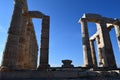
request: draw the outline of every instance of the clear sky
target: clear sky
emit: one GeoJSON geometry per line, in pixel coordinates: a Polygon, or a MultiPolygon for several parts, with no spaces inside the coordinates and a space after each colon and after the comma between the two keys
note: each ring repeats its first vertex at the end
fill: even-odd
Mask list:
{"type": "MultiPolygon", "coordinates": [[[[83,57],[82,46],[81,31],[80,24],[78,24],[79,17],[80,19],[84,13],[95,13],[100,14],[103,16],[109,17],[112,18],[120,18],[120,0],[28,0],[29,11],[30,10],[37,10],[43,12],[44,14],[49,15],[51,19],[50,20],[50,41],[49,58],[49,62],[51,66],[61,66],[62,64],[61,60],[68,59],[72,60],[74,65],[77,66],[82,66],[83,64],[83,57]]],[[[12,2],[15,0],[0,0],[0,60],[1,62],[3,53],[5,45],[5,44],[7,37],[7,33],[9,26],[12,14],[13,8],[14,3],[12,2]]],[[[112,43],[114,50],[116,61],[118,66],[120,67],[120,52],[118,48],[117,43],[116,37],[114,29],[113,28],[111,32],[110,30],[110,36],[112,40],[112,43]]],[[[39,19],[33,19],[34,24],[38,42],[40,45],[40,36],[41,24],[41,20],[39,19]]],[[[96,28],[94,24],[93,23],[89,23],[89,28],[90,36],[94,33],[96,32],[96,28]]]]}

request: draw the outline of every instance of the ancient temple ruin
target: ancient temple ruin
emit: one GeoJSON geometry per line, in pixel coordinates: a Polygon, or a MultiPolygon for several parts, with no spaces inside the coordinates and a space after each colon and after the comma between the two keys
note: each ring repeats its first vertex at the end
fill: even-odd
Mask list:
{"type": "Polygon", "coordinates": [[[40,57],[40,61],[39,68],[45,68],[49,67],[48,60],[48,56],[49,50],[48,52],[49,46],[49,27],[50,17],[38,11],[30,11],[28,10],[27,1],[25,0],[14,0],[15,4],[13,13],[10,26],[8,33],[8,36],[6,46],[3,54],[2,67],[0,68],[5,69],[5,68],[12,69],[18,69],[16,70],[23,69],[36,69],[37,67],[38,48],[38,46],[34,29],[34,24],[33,26],[32,18],[38,18],[42,19],[42,23],[41,38],[40,57]]]}
{"type": "Polygon", "coordinates": [[[89,67],[97,67],[97,62],[95,50],[94,45],[94,41],[98,42],[97,43],[98,52],[99,58],[99,63],[100,67],[116,68],[116,63],[113,50],[110,38],[109,31],[112,29],[110,28],[115,28],[116,36],[118,41],[118,45],[120,49],[120,23],[119,19],[115,19],[103,17],[101,15],[95,14],[84,14],[82,18],[78,21],[81,23],[82,37],[83,48],[84,60],[84,66],[89,67]],[[92,22],[96,23],[97,30],[95,34],[91,37],[89,39],[89,35],[87,22],[92,22]]]}
{"type": "Polygon", "coordinates": [[[56,79],[63,80],[73,79],[82,80],[82,79],[87,80],[98,80],[98,79],[102,80],[102,79],[106,80],[107,78],[111,78],[115,80],[116,80],[120,79],[120,70],[117,66],[110,38],[109,32],[111,28],[115,28],[115,30],[119,48],[120,48],[120,21],[119,19],[107,18],[97,14],[93,14],[89,13],[85,14],[80,18],[79,23],[81,24],[82,40],[83,51],[84,59],[84,66],[80,66],[76,67],[72,64],[72,60],[62,60],[63,64],[62,67],[50,67],[49,62],[49,36],[50,20],[50,16],[46,15],[39,11],[29,11],[28,9],[27,0],[14,0],[14,8],[9,29],[8,34],[6,45],[4,50],[2,64],[0,68],[0,80],[5,79],[3,80],[9,79],[13,80],[14,79],[19,80],[17,79],[27,80],[31,79],[40,80],[52,80],[56,79]],[[42,19],[41,34],[41,41],[40,50],[39,64],[37,67],[38,53],[38,44],[36,38],[34,27],[32,20],[32,18],[35,18],[42,19]],[[87,23],[89,22],[93,22],[96,24],[97,30],[95,34],[91,37],[89,37],[88,27],[87,23]],[[97,63],[95,47],[96,47],[97,45],[97,47],[99,62],[97,63]],[[94,44],[95,40],[97,44],[95,45],[94,44]]]}

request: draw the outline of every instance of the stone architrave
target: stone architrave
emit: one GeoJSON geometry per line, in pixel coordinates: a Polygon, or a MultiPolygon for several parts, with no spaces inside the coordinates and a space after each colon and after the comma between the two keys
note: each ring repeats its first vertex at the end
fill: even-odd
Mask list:
{"type": "Polygon", "coordinates": [[[107,28],[107,26],[105,22],[104,21],[103,19],[102,21],[101,21],[98,23],[96,23],[98,32],[99,32],[100,44],[101,49],[102,51],[102,55],[104,59],[104,67],[109,67],[110,69],[110,67],[114,68],[112,67],[116,68],[116,63],[114,55],[112,46],[110,38],[109,31],[107,28]]]}
{"type": "Polygon", "coordinates": [[[93,64],[92,59],[90,46],[89,39],[89,35],[88,30],[87,21],[83,19],[81,19],[80,23],[81,23],[82,37],[83,50],[84,60],[84,66],[87,67],[93,67],[93,64]]]}
{"type": "Polygon", "coordinates": [[[40,63],[38,69],[46,69],[50,67],[49,62],[49,29],[50,21],[50,17],[48,16],[43,16],[42,21],[42,26],[41,37],[41,41],[40,54],[40,63]]]}
{"type": "Polygon", "coordinates": [[[90,40],[90,44],[91,52],[92,55],[93,67],[97,67],[97,62],[95,50],[94,44],[94,40],[90,40]]]}
{"type": "Polygon", "coordinates": [[[8,32],[8,36],[6,45],[3,56],[2,65],[3,69],[5,67],[9,69],[17,69],[18,67],[17,63],[19,62],[18,59],[20,54],[19,49],[20,33],[21,35],[20,31],[21,33],[22,19],[22,11],[23,5],[21,0],[15,0],[15,4],[13,13],[11,22],[10,27],[8,32]]]}

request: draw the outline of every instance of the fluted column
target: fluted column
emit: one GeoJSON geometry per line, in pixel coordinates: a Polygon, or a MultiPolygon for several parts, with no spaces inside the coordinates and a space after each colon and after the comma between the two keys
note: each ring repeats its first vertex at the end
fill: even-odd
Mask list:
{"type": "Polygon", "coordinates": [[[25,52],[26,57],[24,57],[24,61],[25,65],[24,65],[26,69],[36,69],[37,67],[37,61],[38,51],[38,47],[35,33],[34,28],[32,21],[29,21],[27,25],[27,30],[26,41],[27,39],[26,46],[26,54],[25,52]]]}
{"type": "Polygon", "coordinates": [[[95,50],[94,44],[94,40],[90,40],[90,45],[92,58],[94,68],[95,67],[97,67],[97,62],[95,50]]]}
{"type": "Polygon", "coordinates": [[[46,69],[50,67],[49,62],[49,29],[50,21],[50,17],[48,16],[43,16],[42,21],[42,26],[41,37],[41,41],[40,54],[40,63],[38,69],[46,69]]]}
{"type": "Polygon", "coordinates": [[[100,41],[99,34],[96,38],[96,40],[98,52],[99,64],[100,67],[103,67],[104,63],[104,60],[102,54],[102,48],[100,48],[100,41]]]}
{"type": "Polygon", "coordinates": [[[102,51],[102,55],[104,59],[104,67],[116,67],[116,63],[114,55],[112,46],[110,38],[109,32],[106,25],[105,21],[104,20],[99,23],[95,23],[97,24],[97,29],[99,32],[100,43],[99,43],[102,51]]]}
{"type": "Polygon", "coordinates": [[[17,56],[20,55],[19,50],[19,39],[21,32],[20,34],[22,22],[22,11],[23,5],[21,0],[15,0],[15,4],[13,13],[11,22],[10,27],[8,33],[7,43],[6,44],[3,56],[2,66],[10,69],[17,69],[17,63],[18,61],[17,56]]]}
{"type": "Polygon", "coordinates": [[[91,52],[89,40],[89,35],[88,30],[87,21],[83,19],[81,19],[80,23],[81,23],[82,37],[83,53],[84,59],[84,66],[87,67],[93,67],[92,56],[91,57],[91,52]]]}
{"type": "Polygon", "coordinates": [[[118,43],[119,51],[120,49],[120,22],[119,25],[115,25],[115,30],[118,43]]]}
{"type": "Polygon", "coordinates": [[[22,21],[21,32],[19,33],[21,33],[19,37],[20,37],[19,40],[19,53],[21,54],[18,54],[17,59],[18,59],[17,66],[18,69],[25,69],[24,65],[26,64],[23,62],[27,61],[25,60],[27,56],[25,56],[26,46],[26,41],[27,43],[26,38],[26,34],[27,28],[26,30],[27,26],[27,18],[26,14],[23,14],[22,21]]]}

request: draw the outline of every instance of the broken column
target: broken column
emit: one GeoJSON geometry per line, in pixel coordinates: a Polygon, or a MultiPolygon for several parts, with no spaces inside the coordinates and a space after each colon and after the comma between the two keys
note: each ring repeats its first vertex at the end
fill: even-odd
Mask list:
{"type": "Polygon", "coordinates": [[[111,68],[109,67],[116,68],[116,63],[114,55],[112,46],[110,38],[109,31],[107,28],[106,24],[104,20],[100,21],[99,23],[95,23],[97,24],[97,29],[99,33],[100,43],[99,43],[102,51],[102,55],[104,59],[104,67],[108,67],[111,68]]]}
{"type": "Polygon", "coordinates": [[[19,49],[19,43],[21,31],[22,21],[22,11],[23,5],[21,0],[15,0],[15,4],[13,13],[11,22],[10,27],[8,33],[7,43],[6,44],[3,56],[2,65],[3,68],[13,69],[17,69],[17,65],[18,59],[16,58],[18,58],[20,54],[19,49]]]}
{"type": "Polygon", "coordinates": [[[97,67],[97,62],[95,50],[94,44],[94,40],[90,40],[90,45],[92,58],[93,63],[93,67],[97,67]]]}
{"type": "Polygon", "coordinates": [[[50,67],[49,62],[49,29],[50,21],[50,17],[48,16],[43,16],[42,21],[42,26],[41,37],[41,41],[40,54],[40,63],[38,69],[46,69],[50,67]]]}
{"type": "Polygon", "coordinates": [[[92,59],[90,46],[89,39],[89,35],[88,30],[87,21],[83,18],[81,18],[80,23],[81,23],[82,37],[83,50],[84,60],[84,66],[87,67],[93,67],[93,64],[92,59]]]}

